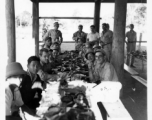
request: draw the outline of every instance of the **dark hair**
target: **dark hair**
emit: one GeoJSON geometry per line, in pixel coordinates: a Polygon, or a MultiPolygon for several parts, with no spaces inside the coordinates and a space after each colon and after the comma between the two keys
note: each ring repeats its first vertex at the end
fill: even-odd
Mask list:
{"type": "Polygon", "coordinates": [[[91,25],[90,27],[95,28],[95,25],[91,25]]]}
{"type": "Polygon", "coordinates": [[[108,29],[110,27],[108,23],[107,22],[106,26],[108,29]]]}
{"type": "Polygon", "coordinates": [[[130,26],[134,27],[133,23],[132,25],[131,23],[130,26]]]}
{"type": "Polygon", "coordinates": [[[104,23],[101,25],[107,27],[107,25],[108,24],[104,23]]]}
{"type": "Polygon", "coordinates": [[[77,26],[80,27],[84,27],[81,25],[77,26]]]}
{"type": "Polygon", "coordinates": [[[48,53],[49,52],[48,49],[44,48],[42,48],[39,52],[40,57],[44,51],[45,52],[48,53]]]}
{"type": "Polygon", "coordinates": [[[35,56],[31,56],[30,58],[29,56],[27,63],[28,61],[28,65],[33,61],[35,61],[40,62],[40,61],[39,57],[35,56]]]}

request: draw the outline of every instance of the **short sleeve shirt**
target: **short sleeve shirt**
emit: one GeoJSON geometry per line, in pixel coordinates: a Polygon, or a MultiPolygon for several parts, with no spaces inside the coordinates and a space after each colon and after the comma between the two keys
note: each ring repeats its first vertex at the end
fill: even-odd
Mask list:
{"type": "Polygon", "coordinates": [[[87,34],[82,31],[82,32],[77,31],[77,33],[76,31],[73,35],[73,39],[74,37],[81,38],[82,38],[82,42],[85,43],[86,42],[86,38],[87,34]]]}
{"type": "Polygon", "coordinates": [[[104,35],[102,31],[101,35],[101,41],[105,43],[109,43],[112,42],[113,32],[109,30],[110,31],[107,31],[104,35]]]}
{"type": "Polygon", "coordinates": [[[96,63],[94,68],[93,73],[95,81],[99,80],[104,81],[118,81],[118,78],[115,70],[112,64],[107,62],[103,63],[102,65],[100,65],[96,63]]]}
{"type": "Polygon", "coordinates": [[[60,38],[59,37],[63,36],[62,35],[61,31],[60,30],[56,30],[52,29],[49,31],[49,37],[53,38],[52,39],[53,44],[55,42],[59,42],[55,40],[60,38]]]}
{"type": "Polygon", "coordinates": [[[127,39],[128,37],[128,42],[136,41],[136,32],[134,31],[128,31],[126,34],[127,39]]]}
{"type": "Polygon", "coordinates": [[[87,38],[88,39],[90,40],[88,41],[92,41],[97,40],[101,37],[100,36],[98,32],[94,33],[88,33],[87,38]]]}

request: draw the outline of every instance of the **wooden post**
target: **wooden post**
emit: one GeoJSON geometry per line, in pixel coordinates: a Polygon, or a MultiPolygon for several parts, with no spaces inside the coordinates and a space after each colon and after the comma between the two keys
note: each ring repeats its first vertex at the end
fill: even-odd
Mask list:
{"type": "MultiPolygon", "coordinates": [[[[124,75],[124,50],[125,34],[126,18],[127,4],[127,0],[115,0],[115,7],[114,24],[114,33],[113,37],[114,37],[112,48],[112,56],[111,63],[114,65],[116,72],[118,76],[119,81],[123,84],[122,85],[124,84],[124,77],[123,79],[124,75]]],[[[121,97],[122,95],[122,90],[121,92],[121,97]]]]}
{"type": "Polygon", "coordinates": [[[96,31],[99,32],[100,26],[100,0],[95,0],[95,4],[94,13],[94,24],[96,28],[96,31]]]}
{"type": "Polygon", "coordinates": [[[13,62],[17,61],[16,60],[16,43],[15,28],[15,17],[14,4],[14,0],[6,0],[5,8],[6,12],[6,25],[7,29],[6,27],[7,35],[7,46],[8,52],[7,50],[8,58],[8,63],[13,62]]]}
{"type": "Polygon", "coordinates": [[[38,56],[39,54],[39,5],[38,0],[34,0],[36,1],[33,1],[33,10],[32,8],[33,17],[32,32],[32,37],[35,41],[35,55],[38,56]]]}
{"type": "Polygon", "coordinates": [[[142,37],[142,33],[140,33],[139,40],[140,41],[139,44],[139,51],[141,51],[141,45],[142,37]]]}

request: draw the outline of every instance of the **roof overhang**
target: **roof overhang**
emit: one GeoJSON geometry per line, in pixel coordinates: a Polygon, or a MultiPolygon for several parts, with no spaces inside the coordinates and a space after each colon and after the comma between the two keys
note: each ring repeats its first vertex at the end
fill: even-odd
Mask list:
{"type": "MultiPolygon", "coordinates": [[[[94,2],[98,0],[38,0],[39,2],[43,3],[47,2],[52,3],[76,3],[89,2],[94,2]]],[[[147,3],[147,0],[128,0],[127,4],[128,3],[147,3]]],[[[114,0],[101,0],[102,3],[113,3],[116,1],[114,0]]],[[[31,0],[32,2],[37,1],[37,0],[31,0]]]]}

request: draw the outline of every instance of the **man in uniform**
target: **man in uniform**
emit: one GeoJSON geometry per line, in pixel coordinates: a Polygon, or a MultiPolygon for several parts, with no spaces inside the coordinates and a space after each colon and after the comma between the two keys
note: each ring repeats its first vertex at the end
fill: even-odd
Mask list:
{"type": "Polygon", "coordinates": [[[72,39],[75,40],[75,47],[77,47],[78,43],[78,39],[81,39],[82,43],[85,43],[86,41],[87,34],[86,33],[81,30],[83,30],[83,26],[81,25],[78,26],[78,31],[74,33],[72,39]]]}
{"type": "Polygon", "coordinates": [[[47,37],[51,37],[52,39],[52,44],[53,46],[54,42],[58,42],[61,46],[62,41],[63,43],[62,33],[59,29],[58,31],[59,25],[58,21],[57,23],[56,21],[54,24],[54,29],[49,30],[44,36],[43,38],[44,42],[47,37]]]}
{"type": "Polygon", "coordinates": [[[102,30],[101,36],[100,43],[106,53],[107,57],[107,59],[110,63],[111,56],[112,46],[113,32],[110,30],[109,29],[109,24],[103,23],[102,26],[103,32],[102,30]]]}
{"type": "MultiPolygon", "coordinates": [[[[134,29],[134,25],[132,24],[130,24],[130,32],[129,30],[126,34],[127,40],[126,44],[127,42],[127,53],[129,53],[136,50],[136,40],[137,42],[136,32],[132,29],[134,29]]],[[[134,67],[133,62],[134,64],[134,58],[133,56],[131,63],[131,67],[134,67]]]]}

